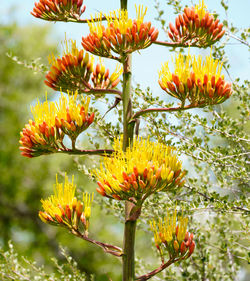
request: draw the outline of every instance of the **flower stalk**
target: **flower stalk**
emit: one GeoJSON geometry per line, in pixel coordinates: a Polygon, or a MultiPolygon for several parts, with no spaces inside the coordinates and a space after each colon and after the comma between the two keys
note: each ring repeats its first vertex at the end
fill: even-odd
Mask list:
{"type": "MultiPolygon", "coordinates": [[[[123,281],[135,281],[135,260],[134,249],[135,243],[136,223],[136,219],[132,220],[130,218],[130,214],[133,207],[133,203],[126,201],[125,206],[125,223],[124,230],[123,253],[123,281]]],[[[132,63],[132,55],[130,54],[125,57],[123,65],[123,94],[122,98],[123,106],[123,150],[125,151],[129,145],[129,141],[133,139],[133,129],[129,128],[129,121],[132,115],[131,89],[131,85],[132,75],[131,71],[132,63]]],[[[121,0],[121,9],[127,10],[127,0],[121,0]]]]}

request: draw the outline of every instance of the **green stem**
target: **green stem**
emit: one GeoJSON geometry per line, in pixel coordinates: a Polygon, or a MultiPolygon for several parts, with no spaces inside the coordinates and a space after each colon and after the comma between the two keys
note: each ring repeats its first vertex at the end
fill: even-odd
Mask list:
{"type": "Polygon", "coordinates": [[[124,70],[123,75],[123,92],[122,96],[123,106],[123,149],[125,152],[126,148],[129,146],[129,139],[133,139],[133,130],[130,130],[129,126],[129,122],[132,116],[131,92],[131,81],[132,75],[131,70],[132,56],[128,55],[125,60],[125,61],[123,65],[124,70]]]}
{"type": "MultiPolygon", "coordinates": [[[[130,214],[133,207],[133,204],[127,201],[125,204],[125,224],[124,233],[123,254],[124,252],[123,259],[123,281],[135,281],[135,269],[134,252],[135,238],[136,224],[136,220],[130,218],[130,214]]],[[[129,124],[129,120],[131,119],[132,115],[131,89],[131,80],[132,76],[131,69],[131,55],[128,55],[125,60],[123,65],[124,69],[123,78],[123,93],[122,97],[123,105],[123,150],[125,151],[133,139],[133,130],[134,126],[129,124]]]]}
{"type": "MultiPolygon", "coordinates": [[[[134,250],[135,240],[136,224],[136,220],[134,221],[129,220],[125,222],[124,235],[123,256],[123,281],[134,281],[135,279],[135,255],[134,250]]],[[[126,209],[129,209],[129,204],[131,204],[130,202],[126,202],[126,209]]]]}
{"type": "MultiPolygon", "coordinates": [[[[123,254],[123,281],[135,281],[135,253],[134,247],[135,243],[136,219],[131,218],[131,211],[134,207],[133,203],[127,201],[125,204],[125,224],[124,231],[123,254]]],[[[132,115],[131,88],[132,72],[131,74],[132,55],[131,54],[124,57],[123,68],[124,69],[123,76],[123,92],[122,96],[123,108],[123,150],[125,151],[133,139],[134,126],[128,123],[131,119],[132,115]]],[[[127,9],[127,0],[121,0],[121,9],[127,9]]]]}
{"type": "Polygon", "coordinates": [[[125,0],[120,0],[121,9],[127,9],[127,2],[129,1],[125,0]]]}

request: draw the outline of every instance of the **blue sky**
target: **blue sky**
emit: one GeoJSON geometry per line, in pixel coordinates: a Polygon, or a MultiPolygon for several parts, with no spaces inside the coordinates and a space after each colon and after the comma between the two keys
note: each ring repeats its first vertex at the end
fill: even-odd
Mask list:
{"type": "MultiPolygon", "coordinates": [[[[77,40],[79,47],[82,36],[88,34],[88,27],[86,24],[66,23],[50,23],[34,18],[30,13],[33,7],[35,0],[18,1],[14,0],[0,0],[1,5],[0,16],[0,22],[5,23],[14,20],[21,25],[49,25],[52,29],[53,38],[59,42],[63,40],[66,32],[67,38],[71,38],[77,40]]],[[[171,59],[167,47],[153,45],[149,48],[133,55],[133,81],[141,84],[143,88],[150,86],[155,92],[162,92],[157,82],[158,78],[158,71],[161,67],[161,63],[171,59]]],[[[249,65],[248,48],[235,40],[230,40],[227,49],[227,55],[232,66],[231,74],[233,78],[239,77],[243,80],[248,78],[248,74],[250,69],[249,65]]],[[[249,26],[249,20],[250,0],[228,0],[229,4],[228,19],[240,28],[249,26]]],[[[86,12],[82,15],[87,17],[99,11],[107,12],[119,8],[120,0],[109,0],[105,1],[97,0],[85,0],[84,2],[87,7],[86,12]]],[[[134,16],[134,4],[142,4],[148,6],[148,12],[145,20],[151,20],[152,24],[158,27],[160,31],[159,39],[165,40],[164,34],[159,25],[154,19],[157,14],[155,9],[153,0],[144,0],[138,1],[132,0],[128,0],[129,4],[129,12],[132,18],[134,16]]],[[[221,22],[226,16],[220,5],[220,1],[216,0],[207,0],[206,3],[210,11],[216,10],[220,15],[221,22]]],[[[162,8],[166,11],[165,16],[167,22],[174,21],[175,17],[172,10],[166,6],[166,1],[160,0],[162,8]]],[[[200,53],[205,54],[211,51],[192,48],[191,53],[200,53]]],[[[184,0],[183,4],[197,3],[199,0],[191,1],[184,0]]],[[[109,68],[116,65],[112,62],[107,62],[109,68]]]]}

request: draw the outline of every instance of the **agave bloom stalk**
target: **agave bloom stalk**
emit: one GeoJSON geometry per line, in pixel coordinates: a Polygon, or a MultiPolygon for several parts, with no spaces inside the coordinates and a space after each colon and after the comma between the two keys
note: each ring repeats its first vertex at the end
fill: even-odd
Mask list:
{"type": "Polygon", "coordinates": [[[42,104],[39,102],[33,107],[31,109],[34,119],[29,121],[21,133],[20,145],[21,144],[20,150],[22,151],[22,155],[30,158],[44,154],[56,152],[60,150],[65,150],[63,143],[64,136],[67,135],[71,138],[73,147],[78,135],[89,127],[94,119],[94,113],[89,114],[88,110],[90,98],[82,98],[81,103],[77,103],[77,91],[75,94],[68,97],[62,94],[58,102],[48,102],[47,100],[42,104]]]}
{"type": "Polygon", "coordinates": [[[74,228],[75,230],[82,229],[87,233],[89,226],[89,221],[91,213],[91,206],[93,199],[93,194],[83,193],[83,201],[77,199],[75,196],[76,185],[74,185],[74,176],[72,176],[72,180],[70,183],[67,174],[65,174],[65,178],[64,183],[59,183],[56,175],[56,183],[54,186],[54,195],[52,195],[48,198],[44,200],[41,200],[43,211],[39,211],[39,217],[43,222],[58,226],[63,226],[69,228],[69,229],[74,228]]]}
{"type": "Polygon", "coordinates": [[[169,215],[163,219],[160,218],[158,222],[154,220],[150,222],[151,229],[154,234],[155,245],[159,251],[162,259],[164,255],[164,249],[167,250],[170,259],[179,258],[186,259],[191,256],[194,251],[195,247],[195,243],[193,239],[193,234],[187,231],[188,218],[186,218],[179,216],[177,222],[177,213],[175,209],[173,216],[169,215]]]}
{"type": "Polygon", "coordinates": [[[31,14],[37,18],[38,18],[49,21],[78,21],[80,20],[80,16],[85,12],[86,7],[87,6],[83,5],[83,0],[39,0],[39,2],[35,2],[35,6],[32,11],[31,14]]]}
{"type": "Polygon", "coordinates": [[[215,20],[214,16],[209,13],[205,4],[203,0],[198,3],[200,4],[190,8],[186,6],[183,14],[178,16],[175,21],[175,26],[171,22],[169,25],[170,29],[167,33],[172,41],[184,45],[192,45],[205,48],[213,44],[222,38],[225,33],[225,29],[223,29],[223,24],[219,22],[219,18],[215,20]]]}
{"type": "Polygon", "coordinates": [[[179,55],[175,57],[175,68],[173,73],[169,68],[168,63],[163,64],[160,72],[159,73],[159,84],[165,92],[181,101],[183,106],[187,98],[192,106],[201,106],[218,104],[223,102],[230,97],[232,93],[231,84],[225,81],[224,76],[221,74],[223,63],[212,58],[212,53],[203,60],[201,55],[197,57],[189,54],[185,56],[180,53],[179,55]]]}
{"type": "Polygon", "coordinates": [[[99,56],[120,59],[112,55],[115,53],[118,54],[122,57],[137,50],[144,49],[150,46],[157,38],[159,33],[156,28],[151,26],[151,22],[144,22],[144,18],[146,14],[147,8],[144,9],[143,6],[139,6],[136,10],[136,19],[133,20],[129,18],[127,10],[120,10],[111,12],[109,15],[106,15],[107,23],[107,27],[104,26],[102,22],[102,14],[88,22],[90,31],[89,35],[85,37],[82,37],[82,45],[85,50],[99,56]],[[95,21],[99,18],[98,22],[95,21]]]}
{"type": "Polygon", "coordinates": [[[121,74],[121,67],[116,69],[110,76],[109,69],[105,69],[103,62],[94,66],[94,58],[82,49],[80,51],[76,46],[76,41],[71,41],[69,46],[66,40],[66,45],[64,53],[62,57],[55,58],[53,54],[49,57],[49,62],[51,66],[50,70],[46,76],[45,84],[54,90],[66,92],[70,89],[75,91],[77,90],[83,92],[93,87],[95,88],[102,89],[115,88],[120,81],[119,77],[121,74]],[[90,80],[92,81],[93,86],[91,85],[90,80]]]}
{"type": "Polygon", "coordinates": [[[159,143],[155,143],[139,138],[133,140],[133,144],[129,146],[125,152],[122,149],[122,141],[117,139],[115,140],[114,149],[114,154],[109,157],[105,157],[103,164],[101,164],[100,169],[93,171],[98,181],[98,186],[97,190],[101,195],[119,200],[128,200],[140,206],[147,197],[156,192],[163,191],[168,191],[172,189],[181,187],[185,182],[183,178],[186,172],[181,169],[182,165],[180,161],[178,160],[173,148],[159,143]]]}

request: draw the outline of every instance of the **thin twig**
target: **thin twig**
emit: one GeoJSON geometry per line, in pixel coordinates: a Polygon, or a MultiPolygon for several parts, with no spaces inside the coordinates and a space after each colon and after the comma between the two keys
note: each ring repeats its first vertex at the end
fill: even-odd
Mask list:
{"type": "Polygon", "coordinates": [[[132,117],[132,119],[135,119],[143,115],[148,113],[165,112],[171,112],[182,111],[194,108],[200,108],[205,106],[189,105],[188,105],[184,107],[161,108],[150,108],[139,111],[135,113],[132,117]]]}
{"type": "MultiPolygon", "coordinates": [[[[184,187],[192,191],[194,191],[201,196],[212,202],[216,202],[221,203],[221,201],[214,198],[210,197],[204,193],[201,192],[190,186],[185,184],[184,187]]],[[[243,211],[249,213],[250,213],[250,210],[242,207],[237,206],[233,206],[232,209],[233,211],[234,209],[237,210],[243,211]]]]}
{"type": "Polygon", "coordinates": [[[84,92],[82,93],[91,94],[116,94],[120,96],[122,96],[122,92],[118,90],[112,89],[101,89],[91,88],[87,90],[82,91],[84,92]]]}
{"type": "Polygon", "coordinates": [[[85,235],[82,234],[79,230],[73,229],[71,230],[72,234],[73,234],[82,239],[96,245],[100,247],[104,250],[104,252],[111,254],[115,256],[120,257],[124,254],[123,253],[122,249],[116,246],[109,244],[98,241],[95,240],[90,238],[85,235]]]}
{"type": "Polygon", "coordinates": [[[203,47],[194,43],[192,44],[182,43],[176,42],[172,42],[158,41],[154,41],[153,43],[158,45],[162,45],[163,46],[176,48],[179,47],[187,48],[190,47],[194,47],[203,48],[203,47]]]}
{"type": "Polygon", "coordinates": [[[182,256],[181,258],[175,259],[169,259],[168,262],[167,262],[156,269],[146,274],[136,278],[136,281],[145,281],[151,278],[155,275],[159,273],[168,267],[172,264],[182,259],[182,256]]]}
{"type": "Polygon", "coordinates": [[[229,32],[226,32],[227,35],[232,38],[236,40],[249,47],[250,47],[250,43],[249,43],[246,41],[245,41],[238,37],[229,32]]]}
{"type": "Polygon", "coordinates": [[[61,150],[56,152],[59,153],[64,153],[72,155],[96,155],[105,156],[113,153],[115,151],[111,149],[102,149],[90,150],[86,150],[70,149],[65,149],[67,150],[61,150]]]}

